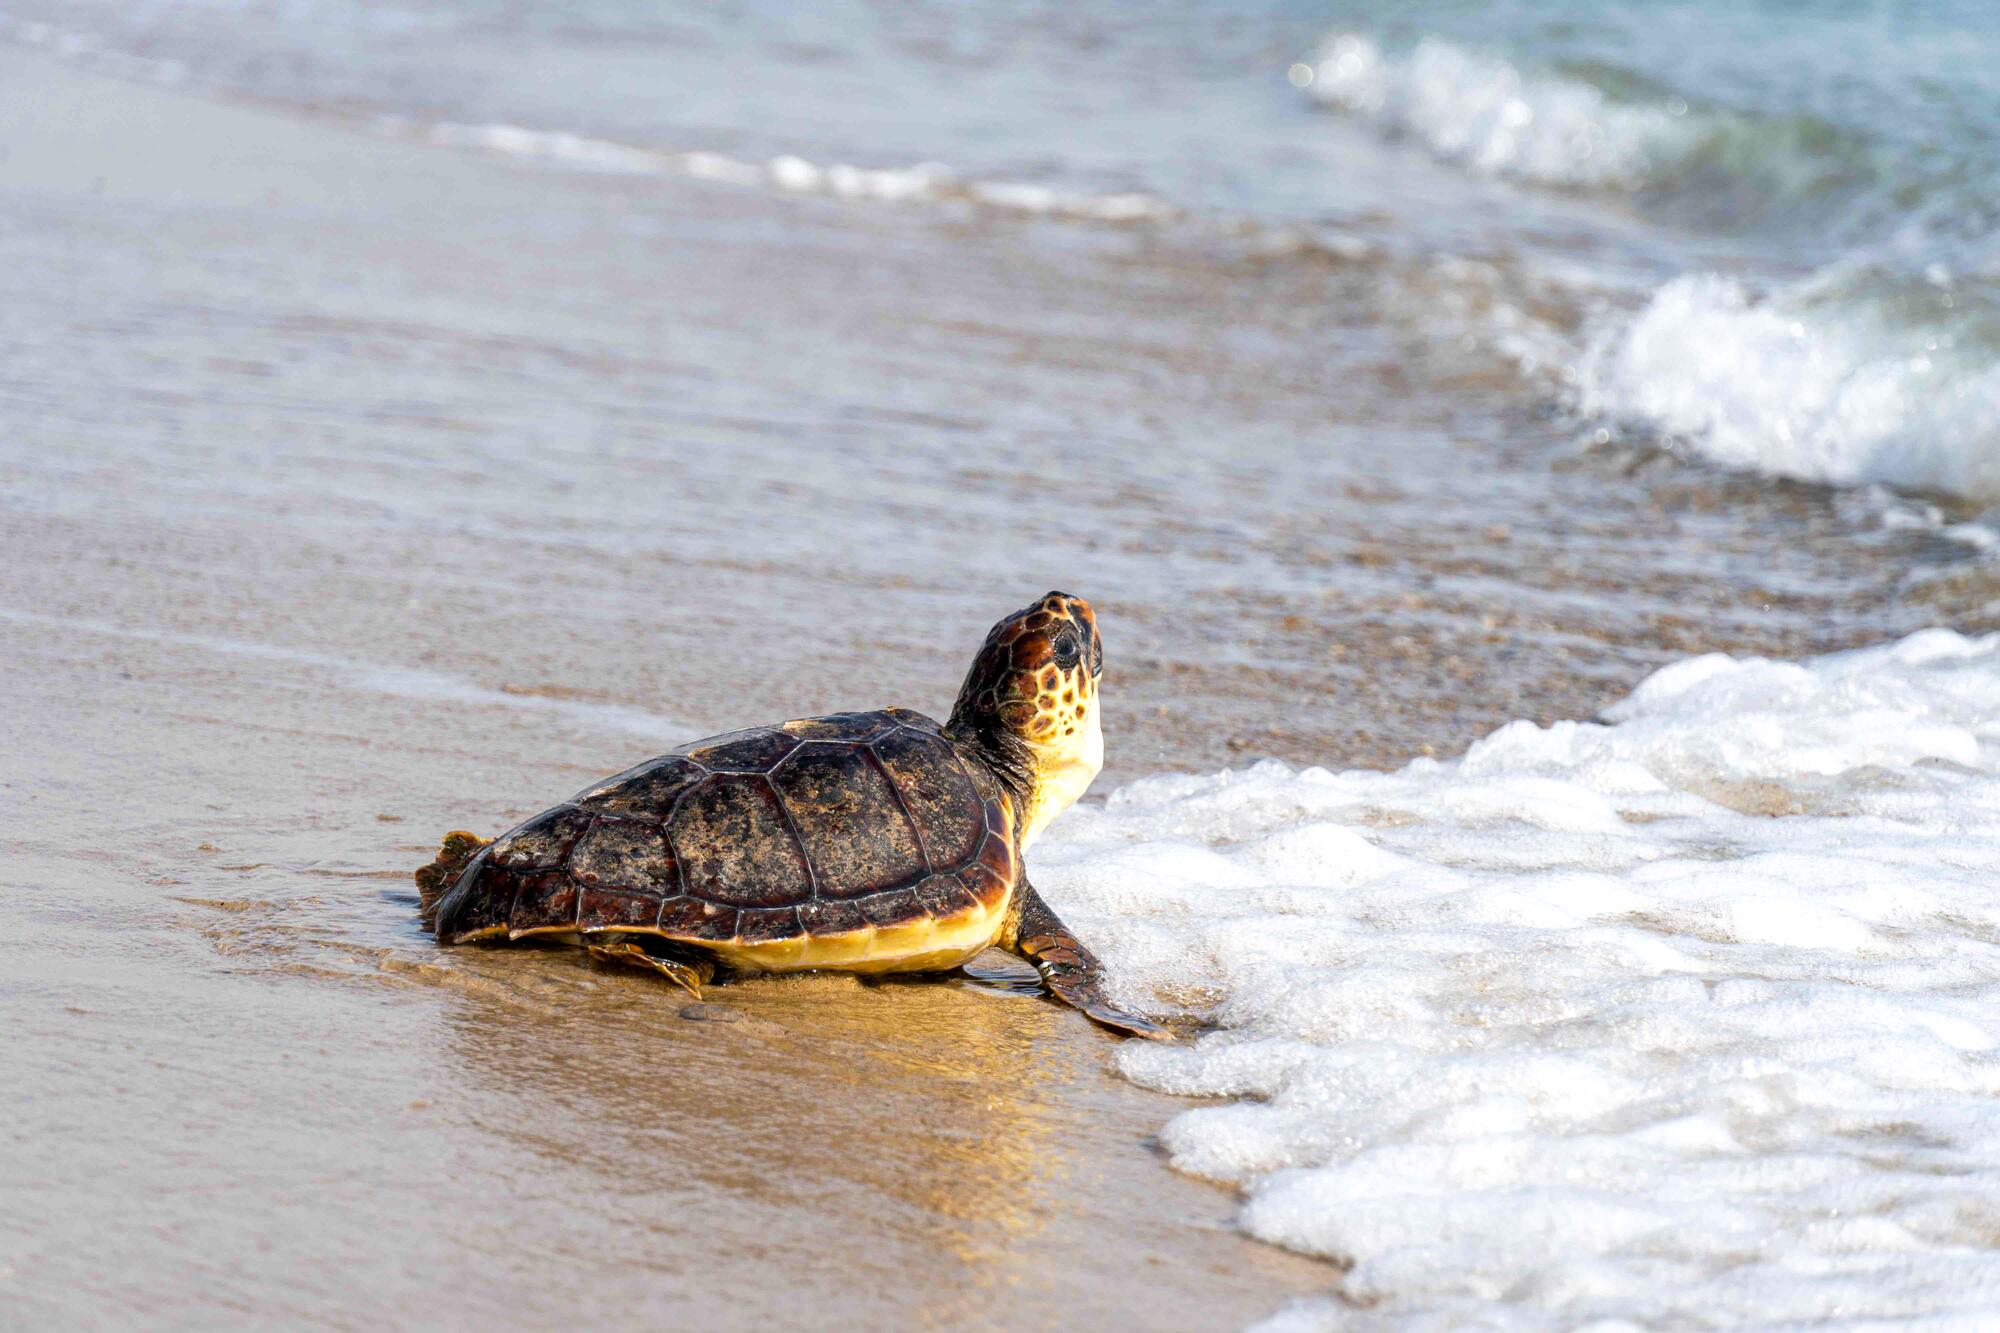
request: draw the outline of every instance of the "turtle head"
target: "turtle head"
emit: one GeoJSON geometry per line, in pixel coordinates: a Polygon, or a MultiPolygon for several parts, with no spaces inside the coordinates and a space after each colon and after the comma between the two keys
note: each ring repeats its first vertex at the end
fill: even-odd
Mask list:
{"type": "Polygon", "coordinates": [[[1023,844],[1082,793],[1101,767],[1103,750],[1097,703],[1103,656],[1094,614],[1087,601],[1061,592],[1051,592],[1033,604],[1001,620],[990,631],[963,684],[952,715],[952,728],[978,741],[999,767],[1025,786],[1023,844]]]}

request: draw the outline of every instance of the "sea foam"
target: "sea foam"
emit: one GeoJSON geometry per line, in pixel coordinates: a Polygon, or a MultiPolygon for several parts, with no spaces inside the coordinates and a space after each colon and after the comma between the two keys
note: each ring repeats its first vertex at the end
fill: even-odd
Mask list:
{"type": "Polygon", "coordinates": [[[1426,39],[1405,55],[1392,57],[1364,35],[1341,34],[1326,42],[1315,63],[1295,67],[1293,77],[1319,103],[1368,121],[1387,133],[1412,138],[1443,159],[1485,174],[1508,176],[1546,185],[1585,187],[1630,187],[1644,181],[1655,162],[1679,156],[1701,138],[1684,102],[1650,105],[1615,103],[1589,83],[1556,75],[1531,75],[1498,57],[1472,52],[1438,39],[1426,39]]]}
{"type": "Polygon", "coordinates": [[[844,163],[820,164],[789,153],[758,163],[704,150],[676,151],[638,147],[563,131],[548,131],[507,124],[420,123],[397,116],[380,116],[373,123],[378,132],[400,137],[419,136],[435,143],[584,170],[641,175],[679,175],[737,185],[770,187],[785,192],[894,203],[970,205],[998,212],[1117,224],[1167,221],[1179,215],[1177,209],[1153,195],[1132,192],[1094,193],[1010,180],[963,179],[940,163],[923,163],[905,167],[862,167],[844,163]]]}
{"type": "Polygon", "coordinates": [[[1511,723],[1449,763],[1420,759],[1397,773],[1296,771],[1274,762],[1216,775],[1149,778],[1063,819],[1037,849],[1037,879],[1114,966],[1122,999],[1156,1012],[1204,1012],[1219,1028],[1189,1045],[1124,1045],[1117,1064],[1134,1081],[1172,1093],[1235,1099],[1181,1113],[1160,1136],[1174,1167],[1237,1188],[1248,1234],[1333,1261],[1330,1298],[1286,1310],[1273,1326],[1575,1327],[1595,1319],[1710,1326],[1953,1315],[1966,1322],[2000,1316],[2000,634],[1977,639],[1932,629],[1894,644],[1799,663],[1703,656],[1660,670],[1597,722],[1511,723]]]}

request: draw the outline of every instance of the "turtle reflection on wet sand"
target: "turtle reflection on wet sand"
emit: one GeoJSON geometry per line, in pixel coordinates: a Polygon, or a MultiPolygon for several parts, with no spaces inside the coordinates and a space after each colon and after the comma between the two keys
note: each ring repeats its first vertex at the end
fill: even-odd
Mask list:
{"type": "Polygon", "coordinates": [[[1092,609],[1081,599],[1053,592],[994,626],[970,669],[948,723],[900,709],[803,719],[696,741],[589,788],[490,842],[460,831],[447,835],[436,861],[417,872],[424,919],[441,945],[541,937],[582,944],[597,958],[652,968],[697,994],[719,966],[750,972],[833,970],[871,973],[948,971],[993,945],[1032,961],[1050,992],[1111,1030],[1161,1038],[1166,1030],[1106,998],[1102,964],[1067,929],[1029,883],[1021,857],[1032,838],[1085,791],[1103,763],[1097,696],[1103,650],[1092,609]]]}

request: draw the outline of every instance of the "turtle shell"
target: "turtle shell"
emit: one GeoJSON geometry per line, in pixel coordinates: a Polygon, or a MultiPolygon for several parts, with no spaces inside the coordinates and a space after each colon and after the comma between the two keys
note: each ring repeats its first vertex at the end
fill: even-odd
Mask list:
{"type": "Polygon", "coordinates": [[[484,848],[467,866],[438,909],[437,934],[443,943],[553,933],[637,932],[710,947],[741,967],[894,966],[932,954],[997,922],[1016,880],[1012,812],[989,773],[965,762],[934,720],[912,712],[891,710],[811,718],[699,740],[620,774],[523,823],[484,848]]]}

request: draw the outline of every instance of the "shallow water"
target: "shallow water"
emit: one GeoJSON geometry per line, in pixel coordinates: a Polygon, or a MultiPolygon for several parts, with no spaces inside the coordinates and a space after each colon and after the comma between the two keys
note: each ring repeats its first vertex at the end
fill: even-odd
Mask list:
{"type": "Polygon", "coordinates": [[[1585,440],[1600,433],[1769,475],[1944,493],[1973,515],[2000,501],[2000,216],[1991,186],[2000,164],[2000,29],[1984,4],[1628,4],[1581,0],[1552,5],[1116,4],[1025,14],[1013,7],[733,6],[672,9],[612,0],[550,13],[480,0],[415,0],[267,5],[201,0],[133,7],[90,0],[19,0],[0,16],[0,36],[109,72],[349,117],[382,130],[621,172],[686,171],[770,188],[1178,227],[1264,255],[1421,257],[1434,262],[1382,278],[1418,333],[1448,344],[1469,337],[1516,367],[1522,399],[1560,412],[1585,440]]]}
{"type": "MultiPolygon", "coordinates": [[[[452,826],[492,831],[671,742],[745,723],[890,702],[941,712],[987,623],[1052,586],[1092,597],[1109,641],[1105,791],[1162,769],[1205,773],[1265,756],[1340,769],[1451,755],[1512,719],[1590,718],[1659,666],[1707,649],[1801,657],[1942,625],[1994,629],[2000,586],[1977,544],[1945,535],[1969,506],[1739,477],[1645,447],[1589,444],[1516,353],[1580,317],[1519,267],[1423,247],[1295,245],[1205,219],[1109,227],[949,198],[918,208],[666,172],[584,173],[338,117],[150,87],[38,51],[0,56],[0,654],[12,686],[1,795],[0,1002],[25,1039],[0,1046],[0,1308],[31,1323],[258,1319],[641,1322],[703,1309],[710,1323],[747,1324],[845,1302],[881,1320],[1000,1322],[1054,1290],[1088,1318],[1196,1328],[1247,1322],[1341,1281],[1335,1267],[1243,1238],[1230,1191],[1170,1171],[1150,1139],[1187,1104],[1113,1075],[1114,1047],[1071,1014],[996,986],[763,981],[715,992],[737,1022],[685,1020],[660,988],[553,951],[438,953],[416,931],[408,872],[452,826]]],[[[1141,964],[1081,881],[1051,893],[1141,964]]],[[[1198,1010],[1218,998],[1214,977],[1159,999],[1198,1010]]],[[[1420,155],[1409,171],[1478,190],[1420,155]]]]}

